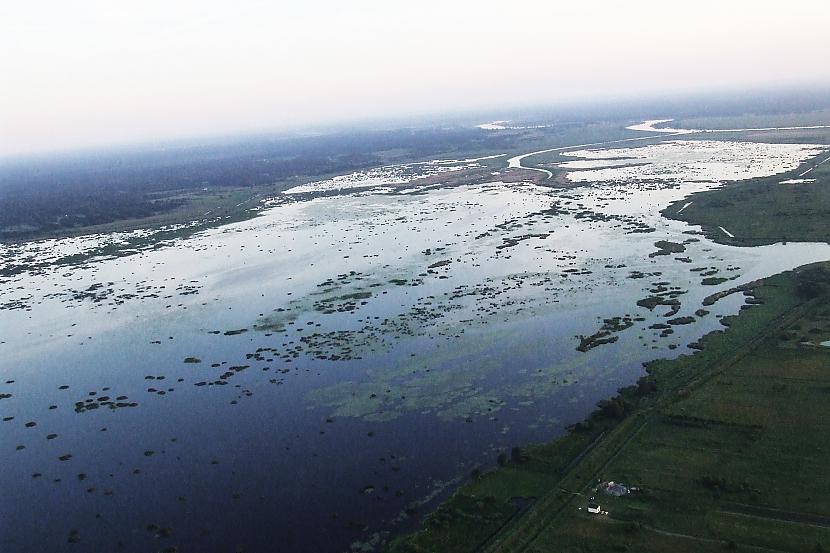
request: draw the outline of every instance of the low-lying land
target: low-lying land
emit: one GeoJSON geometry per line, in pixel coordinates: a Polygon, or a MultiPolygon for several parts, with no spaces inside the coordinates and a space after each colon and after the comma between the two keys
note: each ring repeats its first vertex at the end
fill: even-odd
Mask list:
{"type": "Polygon", "coordinates": [[[513,450],[499,459],[500,470],[472,474],[472,480],[424,520],[422,530],[393,544],[391,551],[721,551],[725,548],[760,551],[818,551],[830,546],[830,480],[823,467],[830,442],[822,421],[830,416],[830,348],[819,345],[830,338],[830,271],[821,265],[769,277],[748,293],[755,297],[739,315],[724,321],[728,329],[705,336],[696,354],[649,363],[646,377],[602,404],[587,420],[572,427],[569,434],[554,443],[513,450]],[[637,490],[616,498],[595,489],[604,481],[619,481],[637,490]],[[605,514],[588,514],[588,503],[598,503],[605,514]]]}

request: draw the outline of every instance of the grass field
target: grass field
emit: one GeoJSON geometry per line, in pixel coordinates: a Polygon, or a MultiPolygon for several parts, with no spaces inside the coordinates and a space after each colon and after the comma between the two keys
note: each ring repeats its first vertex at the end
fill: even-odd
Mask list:
{"type": "MultiPolygon", "coordinates": [[[[589,517],[569,508],[532,543],[531,551],[544,551],[555,543],[559,551],[673,551],[733,548],[751,550],[751,546],[780,551],[815,551],[830,546],[830,479],[826,468],[830,442],[824,425],[830,414],[830,351],[806,345],[796,348],[767,339],[737,359],[719,363],[696,385],[682,389],[677,398],[649,414],[646,422],[615,459],[604,467],[600,477],[632,484],[644,490],[621,498],[598,496],[608,517],[589,517]],[[660,531],[681,535],[671,537],[660,531]]],[[[822,303],[810,303],[792,323],[781,325],[786,331],[824,308],[822,303]]],[[[671,363],[661,363],[660,370],[672,370],[671,363]]]]}

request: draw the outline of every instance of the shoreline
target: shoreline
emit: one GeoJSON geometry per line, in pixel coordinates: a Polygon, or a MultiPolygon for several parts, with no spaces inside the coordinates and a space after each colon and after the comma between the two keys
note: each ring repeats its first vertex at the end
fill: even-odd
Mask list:
{"type": "MultiPolygon", "coordinates": [[[[417,532],[396,538],[386,550],[392,553],[424,551],[522,551],[547,528],[576,510],[576,503],[585,502],[592,483],[603,477],[608,468],[643,429],[663,411],[678,403],[760,348],[811,309],[830,305],[830,296],[825,292],[817,298],[800,299],[795,292],[802,276],[818,270],[830,285],[830,262],[820,262],[771,276],[735,290],[750,298],[739,314],[724,318],[725,329],[712,331],[695,344],[695,352],[672,360],[657,359],[644,364],[647,374],[631,386],[621,388],[616,396],[600,402],[597,409],[580,422],[570,427],[567,434],[551,442],[515,448],[499,461],[499,468],[485,472],[476,472],[450,497],[424,518],[417,532]],[[466,518],[479,516],[478,524],[490,522],[485,531],[475,533],[466,518]],[[528,482],[529,474],[545,474],[533,482],[528,482]]],[[[719,547],[727,542],[717,539],[719,547]]]]}

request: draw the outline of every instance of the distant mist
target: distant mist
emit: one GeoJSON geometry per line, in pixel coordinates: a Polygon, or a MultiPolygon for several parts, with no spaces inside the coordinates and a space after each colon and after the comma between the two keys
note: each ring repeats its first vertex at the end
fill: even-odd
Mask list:
{"type": "Polygon", "coordinates": [[[149,1],[133,4],[86,0],[68,3],[49,0],[35,3],[10,2],[1,8],[0,69],[8,86],[0,87],[0,156],[141,142],[293,129],[392,118],[408,120],[436,114],[486,112],[557,105],[575,107],[590,101],[634,106],[637,98],[723,91],[741,103],[741,91],[786,87],[796,89],[830,83],[830,65],[824,60],[830,44],[830,3],[813,0],[673,3],[641,0],[614,3],[595,0],[567,3],[521,0],[514,2],[477,1],[398,3],[375,0],[299,2],[277,2],[214,0],[149,1]]]}

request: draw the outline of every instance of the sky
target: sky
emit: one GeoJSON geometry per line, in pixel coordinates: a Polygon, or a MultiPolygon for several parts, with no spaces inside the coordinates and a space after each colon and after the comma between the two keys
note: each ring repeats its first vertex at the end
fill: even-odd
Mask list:
{"type": "Polygon", "coordinates": [[[825,0],[612,1],[369,0],[140,0],[11,0],[0,3],[0,152],[2,156],[191,137],[265,131],[378,118],[657,94],[764,86],[830,83],[830,32],[830,3],[825,0]]]}

